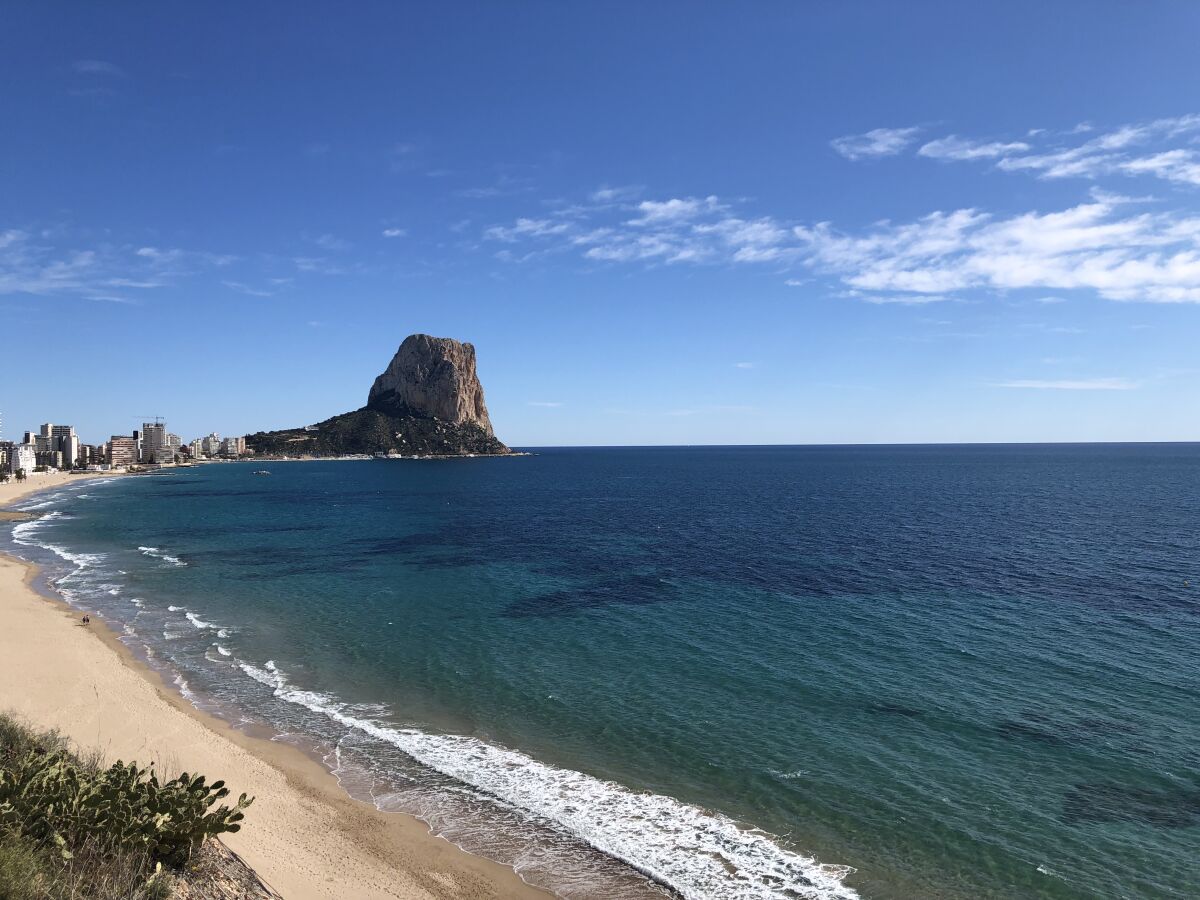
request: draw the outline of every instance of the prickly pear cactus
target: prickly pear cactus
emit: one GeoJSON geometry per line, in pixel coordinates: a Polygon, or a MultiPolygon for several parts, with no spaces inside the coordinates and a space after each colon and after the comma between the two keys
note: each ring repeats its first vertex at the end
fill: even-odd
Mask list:
{"type": "Polygon", "coordinates": [[[152,859],[173,866],[183,865],[207,838],[228,832],[236,832],[252,799],[242,793],[235,806],[215,805],[230,794],[222,781],[207,784],[204,776],[185,774],[161,783],[152,767],[140,770],[135,763],[117,762],[105,770],[92,771],[79,765],[65,753],[30,753],[0,769],[0,829],[18,829],[32,839],[56,846],[68,860],[74,847],[89,839],[105,841],[112,847],[144,848],[152,859]]]}

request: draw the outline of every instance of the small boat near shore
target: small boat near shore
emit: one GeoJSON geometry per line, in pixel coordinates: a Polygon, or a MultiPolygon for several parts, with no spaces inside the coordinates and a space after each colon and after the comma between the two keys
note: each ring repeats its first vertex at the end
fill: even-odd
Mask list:
{"type": "Polygon", "coordinates": [[[252,473],[256,476],[270,476],[271,472],[267,470],[257,470],[252,473]]]}

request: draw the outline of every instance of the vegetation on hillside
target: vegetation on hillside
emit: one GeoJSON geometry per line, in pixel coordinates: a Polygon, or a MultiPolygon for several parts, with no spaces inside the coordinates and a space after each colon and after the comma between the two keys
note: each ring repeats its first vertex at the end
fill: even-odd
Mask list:
{"type": "Polygon", "coordinates": [[[331,456],[393,452],[403,455],[436,455],[499,454],[508,452],[508,448],[483,428],[473,423],[457,425],[431,418],[395,415],[373,408],[365,407],[356,411],[336,416],[320,423],[311,430],[301,428],[252,434],[246,437],[247,446],[259,455],[316,456],[331,456]]]}
{"type": "Polygon", "coordinates": [[[172,896],[175,874],[184,870],[209,837],[239,830],[244,810],[253,801],[243,794],[234,806],[216,805],[230,793],[220,781],[208,784],[203,777],[186,774],[161,781],[153,769],[119,761],[105,768],[97,756],[79,758],[56,732],[40,733],[0,714],[0,900],[156,900],[172,896]]]}

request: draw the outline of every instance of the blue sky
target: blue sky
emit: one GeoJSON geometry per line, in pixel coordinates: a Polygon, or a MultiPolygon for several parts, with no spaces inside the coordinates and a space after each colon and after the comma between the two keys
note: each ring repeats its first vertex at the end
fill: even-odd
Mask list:
{"type": "Polygon", "coordinates": [[[27,4],[7,10],[0,45],[0,343],[5,437],[48,420],[76,423],[85,440],[101,440],[157,413],[185,438],[305,424],[358,406],[405,334],[421,331],[474,342],[497,434],[512,445],[1200,439],[1200,6],[1190,3],[839,3],[167,4],[27,4]]]}

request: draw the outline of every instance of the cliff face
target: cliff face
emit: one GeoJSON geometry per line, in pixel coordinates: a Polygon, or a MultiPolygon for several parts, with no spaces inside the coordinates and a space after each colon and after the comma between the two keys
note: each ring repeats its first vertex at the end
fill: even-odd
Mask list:
{"type": "Polygon", "coordinates": [[[385,371],[374,380],[366,407],[328,419],[313,426],[247,435],[247,445],[259,454],[297,456],[333,456],[350,454],[395,453],[403,455],[440,456],[506,454],[510,450],[495,437],[476,370],[474,346],[449,339],[414,334],[404,340],[385,371]]]}
{"type": "Polygon", "coordinates": [[[475,349],[472,344],[415,333],[404,340],[385,371],[377,377],[369,393],[367,408],[395,415],[435,418],[453,425],[476,424],[489,435],[494,434],[485,404],[483,390],[476,373],[475,349]]]}

